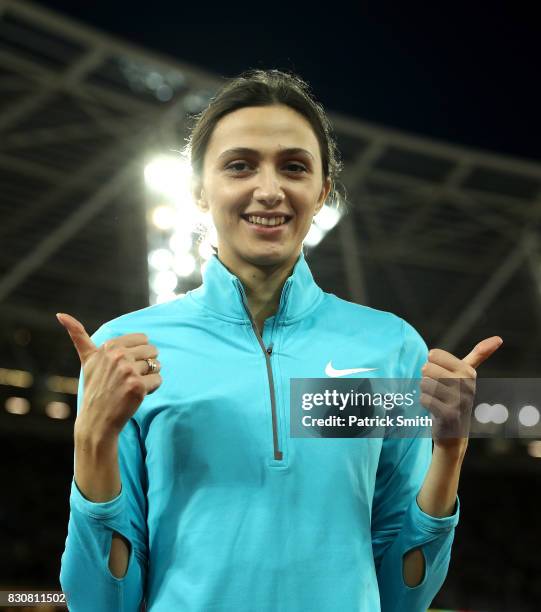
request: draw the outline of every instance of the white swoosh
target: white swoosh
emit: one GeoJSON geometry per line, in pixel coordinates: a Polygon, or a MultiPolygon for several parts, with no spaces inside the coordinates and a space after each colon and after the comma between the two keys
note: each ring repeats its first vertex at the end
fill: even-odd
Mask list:
{"type": "Polygon", "coordinates": [[[361,368],[339,369],[334,369],[330,360],[325,369],[326,375],[330,377],[339,377],[361,372],[366,372],[370,371],[377,370],[377,368],[361,368]]]}

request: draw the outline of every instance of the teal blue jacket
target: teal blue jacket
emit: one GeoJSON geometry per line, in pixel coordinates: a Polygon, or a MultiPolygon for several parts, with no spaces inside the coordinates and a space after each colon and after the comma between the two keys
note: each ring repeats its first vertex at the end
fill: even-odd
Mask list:
{"type": "MultiPolygon", "coordinates": [[[[332,612],[421,611],[427,608],[445,580],[459,509],[458,496],[453,516],[438,518],[423,513],[416,500],[432,458],[431,438],[290,438],[290,378],[324,378],[328,361],[337,369],[376,367],[378,377],[419,378],[428,353],[426,343],[412,326],[395,314],[352,303],[325,292],[316,284],[302,252],[283,288],[277,314],[265,320],[262,338],[250,316],[242,283],[213,254],[204,273],[202,285],[178,299],[125,314],[101,326],[92,337],[97,346],[119,335],[143,331],[158,349],[163,385],[147,396],[120,434],[119,450],[122,490],[116,498],[99,504],[86,499],[72,479],[68,531],[61,563],[60,582],[73,612],[139,611],[143,598],[149,612],[332,612]],[[121,579],[113,576],[107,565],[113,530],[131,542],[127,573],[121,579]],[[427,565],[423,581],[413,589],[404,583],[402,573],[403,554],[419,546],[427,565]]],[[[82,406],[83,378],[81,371],[77,410],[82,406]]]]}

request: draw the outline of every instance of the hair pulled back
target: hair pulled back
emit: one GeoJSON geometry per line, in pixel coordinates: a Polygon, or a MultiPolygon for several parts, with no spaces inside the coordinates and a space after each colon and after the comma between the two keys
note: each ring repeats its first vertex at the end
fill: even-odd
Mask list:
{"type": "Polygon", "coordinates": [[[199,185],[202,179],[205,154],[214,129],[221,118],[230,113],[244,107],[265,106],[283,104],[295,110],[308,120],[318,140],[322,162],[323,177],[331,179],[331,190],[328,200],[338,205],[339,201],[336,181],[342,165],[330,122],[321,104],[315,100],[307,83],[295,74],[274,69],[267,70],[251,69],[228,81],[210,101],[208,105],[195,119],[186,149],[190,159],[194,181],[199,185]]]}

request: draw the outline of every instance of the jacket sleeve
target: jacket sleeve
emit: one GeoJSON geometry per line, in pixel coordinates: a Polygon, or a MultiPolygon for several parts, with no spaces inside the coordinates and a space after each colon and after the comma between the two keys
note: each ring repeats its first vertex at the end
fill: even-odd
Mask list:
{"type": "MultiPolygon", "coordinates": [[[[441,518],[428,515],[421,510],[416,499],[430,465],[432,454],[432,438],[419,436],[411,438],[384,438],[378,466],[372,510],[372,544],[380,594],[382,612],[418,612],[425,611],[441,587],[447,574],[455,528],[459,520],[460,504],[457,496],[454,515],[441,518]],[[425,574],[420,584],[411,588],[403,581],[403,556],[413,548],[420,548],[425,558],[425,574]]],[[[425,342],[412,326],[403,321],[403,343],[400,356],[400,378],[422,378],[421,367],[427,361],[428,349],[425,342]]]]}
{"type": "MultiPolygon", "coordinates": [[[[118,496],[106,502],[91,502],[81,493],[73,476],[70,493],[70,513],[64,551],[61,560],[60,583],[67,600],[69,610],[75,612],[97,611],[106,612],[134,612],[141,609],[148,566],[148,547],[146,485],[143,450],[137,421],[131,418],[121,432],[119,439],[119,463],[121,478],[121,490],[118,496]],[[130,542],[129,561],[125,577],[117,578],[111,572],[108,567],[112,538],[114,530],[124,536],[130,542]]],[[[103,326],[91,337],[97,346],[111,338],[120,335],[107,330],[103,326]]],[[[81,368],[77,401],[77,411],[81,408],[84,385],[83,373],[81,368]]]]}

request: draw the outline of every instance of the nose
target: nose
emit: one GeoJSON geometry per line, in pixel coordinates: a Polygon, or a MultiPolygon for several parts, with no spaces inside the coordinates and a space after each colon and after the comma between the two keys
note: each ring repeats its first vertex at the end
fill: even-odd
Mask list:
{"type": "Polygon", "coordinates": [[[278,177],[273,169],[262,169],[258,174],[258,180],[256,189],[254,191],[254,199],[261,203],[271,206],[278,202],[281,202],[285,197],[282,188],[279,175],[278,177]]]}

